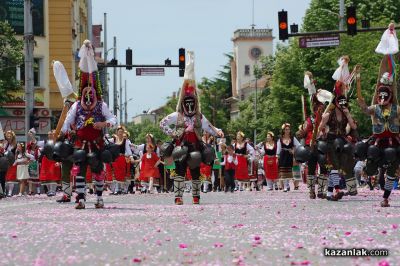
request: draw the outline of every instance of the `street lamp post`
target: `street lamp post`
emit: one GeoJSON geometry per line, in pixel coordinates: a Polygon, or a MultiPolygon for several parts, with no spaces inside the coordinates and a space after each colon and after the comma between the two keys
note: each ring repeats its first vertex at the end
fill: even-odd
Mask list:
{"type": "Polygon", "coordinates": [[[132,98],[129,99],[124,102],[124,106],[125,120],[125,126],[127,123],[127,106],[128,102],[132,101],[134,99],[132,98]]]}

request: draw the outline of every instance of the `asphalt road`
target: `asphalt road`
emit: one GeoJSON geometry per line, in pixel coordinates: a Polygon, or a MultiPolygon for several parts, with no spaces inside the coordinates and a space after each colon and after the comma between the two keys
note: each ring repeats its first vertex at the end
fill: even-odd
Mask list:
{"type": "Polygon", "coordinates": [[[233,265],[398,265],[400,257],[400,203],[398,190],[392,194],[391,208],[381,208],[379,204],[382,193],[378,191],[361,190],[359,196],[343,198],[341,202],[329,202],[325,200],[310,200],[303,187],[301,191],[239,192],[226,194],[222,192],[202,194],[201,205],[192,205],[190,195],[185,193],[184,206],[174,206],[173,201],[173,194],[156,194],[105,196],[106,209],[94,209],[95,197],[89,196],[86,210],[74,210],[74,204],[57,204],[54,199],[46,196],[16,197],[0,200],[0,265],[33,265],[37,266],[60,265],[233,265]],[[389,250],[389,257],[325,257],[323,251],[324,247],[335,248],[360,248],[375,249],[384,248],[389,250]]]}

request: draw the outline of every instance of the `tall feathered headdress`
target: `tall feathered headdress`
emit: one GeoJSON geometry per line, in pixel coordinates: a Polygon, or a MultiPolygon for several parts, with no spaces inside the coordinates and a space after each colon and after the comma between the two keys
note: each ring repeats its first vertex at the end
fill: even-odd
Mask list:
{"type": "Polygon", "coordinates": [[[79,51],[79,59],[80,57],[79,68],[80,70],[79,75],[80,79],[79,84],[79,88],[78,97],[81,97],[82,90],[86,87],[90,87],[97,92],[96,93],[98,100],[101,99],[102,93],[102,88],[98,70],[97,63],[94,58],[94,48],[89,40],[85,40],[79,51]]]}
{"type": "Polygon", "coordinates": [[[187,60],[185,68],[184,81],[181,89],[176,109],[177,112],[182,112],[184,111],[182,105],[183,102],[186,97],[192,97],[195,99],[196,105],[196,113],[200,113],[201,112],[200,103],[198,96],[194,70],[194,52],[192,51],[187,51],[187,56],[186,58],[187,60]]]}

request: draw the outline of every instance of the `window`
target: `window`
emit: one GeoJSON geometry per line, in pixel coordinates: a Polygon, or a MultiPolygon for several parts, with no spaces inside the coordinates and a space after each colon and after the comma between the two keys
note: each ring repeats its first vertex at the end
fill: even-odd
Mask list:
{"type": "MultiPolygon", "coordinates": [[[[34,87],[38,87],[41,86],[40,77],[40,68],[41,59],[37,58],[35,58],[33,64],[33,71],[34,83],[34,87]]],[[[16,78],[21,80],[21,84],[24,85],[25,79],[25,66],[23,63],[20,67],[20,71],[17,70],[17,74],[18,76],[18,72],[20,73],[19,77],[16,78]]]]}
{"type": "Polygon", "coordinates": [[[245,73],[244,74],[248,76],[249,74],[250,76],[250,66],[249,65],[245,65],[245,72],[244,70],[245,73]]]}

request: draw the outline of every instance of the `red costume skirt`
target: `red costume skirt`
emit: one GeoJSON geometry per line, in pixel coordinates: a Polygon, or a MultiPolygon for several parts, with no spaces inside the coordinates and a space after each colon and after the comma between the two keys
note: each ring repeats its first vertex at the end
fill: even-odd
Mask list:
{"type": "Polygon", "coordinates": [[[6,182],[17,182],[16,175],[17,169],[17,165],[13,165],[9,167],[6,173],[5,180],[6,178],[6,182]]]}
{"type": "Polygon", "coordinates": [[[276,156],[270,156],[266,155],[263,159],[264,170],[266,179],[270,180],[274,180],[278,179],[278,160],[276,156]]]}
{"type": "Polygon", "coordinates": [[[146,164],[146,166],[140,170],[140,175],[139,180],[143,182],[149,182],[149,178],[152,177],[154,178],[152,179],[156,179],[160,178],[160,173],[158,167],[154,167],[154,165],[150,165],[146,164]]]}
{"type": "Polygon", "coordinates": [[[238,163],[236,167],[235,175],[235,179],[236,179],[239,181],[249,181],[250,178],[248,172],[248,165],[247,160],[244,156],[240,155],[237,155],[237,159],[238,163]]]}
{"type": "Polygon", "coordinates": [[[121,155],[117,157],[117,158],[112,164],[112,169],[110,165],[111,164],[106,164],[106,181],[110,182],[114,180],[113,177],[113,172],[114,174],[115,180],[119,182],[125,182],[126,171],[127,165],[126,160],[124,155],[121,155]]]}
{"type": "Polygon", "coordinates": [[[40,182],[59,182],[61,179],[61,168],[59,164],[58,165],[56,161],[50,160],[47,157],[43,156],[41,164],[39,178],[40,182]]]}
{"type": "Polygon", "coordinates": [[[211,182],[211,173],[212,167],[209,165],[207,165],[203,163],[201,163],[200,168],[200,174],[201,178],[199,178],[203,181],[207,181],[211,182]]]}

